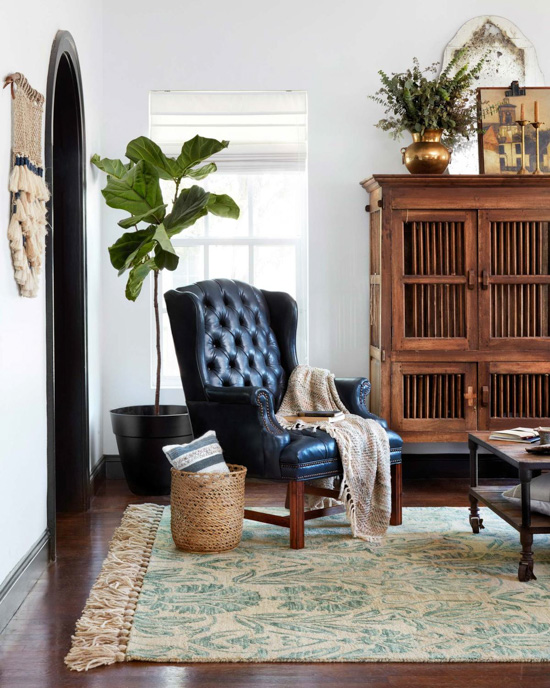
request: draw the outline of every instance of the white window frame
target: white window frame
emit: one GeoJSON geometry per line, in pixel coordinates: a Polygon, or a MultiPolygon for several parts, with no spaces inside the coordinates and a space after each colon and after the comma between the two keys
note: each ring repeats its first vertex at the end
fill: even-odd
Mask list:
{"type": "MultiPolygon", "coordinates": [[[[223,237],[218,234],[210,235],[209,230],[209,215],[204,216],[205,230],[203,236],[187,236],[185,231],[174,237],[172,241],[175,247],[204,247],[203,258],[204,279],[209,279],[209,246],[249,246],[249,283],[254,285],[254,248],[258,246],[293,246],[295,250],[296,270],[296,299],[299,309],[297,343],[298,360],[302,363],[307,363],[309,358],[309,325],[308,310],[309,298],[308,259],[308,170],[306,162],[304,171],[281,171],[287,174],[303,175],[304,193],[303,216],[300,223],[302,230],[300,236],[279,238],[258,236],[253,233],[253,212],[248,213],[248,234],[244,236],[223,237]]],[[[156,356],[156,348],[154,310],[151,306],[150,312],[151,334],[151,388],[155,388],[156,356]]],[[[161,272],[159,302],[161,329],[161,351],[164,358],[163,324],[167,316],[161,272]]],[[[161,389],[181,389],[181,378],[177,375],[166,375],[164,364],[161,379],[161,389]]],[[[232,169],[220,170],[216,174],[237,174],[243,176],[263,174],[252,167],[248,169],[236,170],[232,169]]],[[[249,185],[248,198],[248,206],[251,212],[254,203],[249,185]]],[[[270,174],[276,174],[277,170],[271,170],[270,174]]],[[[151,296],[153,288],[151,279],[151,296]]]]}

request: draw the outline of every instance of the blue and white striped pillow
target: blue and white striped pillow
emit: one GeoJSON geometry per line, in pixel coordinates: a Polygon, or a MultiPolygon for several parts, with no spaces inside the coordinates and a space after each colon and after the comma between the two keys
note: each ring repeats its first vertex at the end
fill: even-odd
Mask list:
{"type": "Polygon", "coordinates": [[[225,473],[229,473],[229,469],[223,457],[222,449],[217,440],[215,431],[209,431],[201,437],[187,444],[179,445],[168,445],[163,447],[163,450],[171,464],[176,469],[188,472],[201,472],[210,473],[214,472],[225,473]]]}

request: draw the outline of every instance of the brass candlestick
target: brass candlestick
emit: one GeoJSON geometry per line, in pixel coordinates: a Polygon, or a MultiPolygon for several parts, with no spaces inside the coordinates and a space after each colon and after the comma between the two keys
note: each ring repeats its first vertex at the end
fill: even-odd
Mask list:
{"type": "Polygon", "coordinates": [[[537,121],[531,122],[531,124],[535,130],[536,148],[536,168],[532,174],[539,175],[545,174],[540,170],[540,159],[539,136],[539,128],[545,123],[537,121]]]}
{"type": "Polygon", "coordinates": [[[525,126],[530,123],[529,121],[524,119],[516,120],[516,124],[521,128],[521,155],[522,165],[518,173],[520,175],[525,175],[529,173],[525,165],[525,126]]]}

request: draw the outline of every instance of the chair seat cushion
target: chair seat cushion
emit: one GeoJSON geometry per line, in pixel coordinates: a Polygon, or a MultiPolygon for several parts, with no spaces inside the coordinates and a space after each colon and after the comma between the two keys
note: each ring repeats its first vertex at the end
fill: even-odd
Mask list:
{"type": "Polygon", "coordinates": [[[280,458],[281,476],[285,478],[305,480],[341,474],[341,464],[335,440],[326,433],[320,430],[305,430],[290,430],[292,441],[284,448],[280,458]]]}
{"type": "MultiPolygon", "coordinates": [[[[305,480],[341,474],[342,468],[336,441],[325,432],[320,430],[303,429],[290,431],[292,441],[283,450],[280,458],[281,478],[305,480]]],[[[390,430],[386,430],[390,445],[390,464],[401,463],[402,439],[398,434],[390,430]]]]}

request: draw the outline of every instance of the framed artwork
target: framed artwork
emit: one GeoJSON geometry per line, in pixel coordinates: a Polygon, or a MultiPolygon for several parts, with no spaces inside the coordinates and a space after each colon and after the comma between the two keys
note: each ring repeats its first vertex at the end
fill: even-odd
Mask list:
{"type": "Polygon", "coordinates": [[[550,174],[550,88],[541,87],[521,88],[514,81],[511,86],[502,88],[478,88],[478,105],[481,122],[481,130],[478,136],[479,146],[479,165],[481,174],[492,174],[513,175],[518,173],[522,165],[521,152],[521,127],[515,123],[521,119],[529,121],[525,128],[525,166],[530,173],[536,169],[536,131],[531,123],[537,121],[541,122],[539,129],[539,165],[542,173],[550,174]]]}

